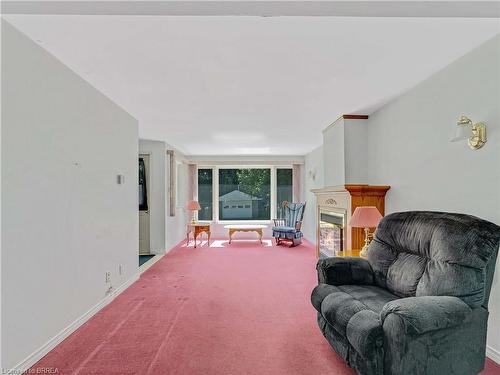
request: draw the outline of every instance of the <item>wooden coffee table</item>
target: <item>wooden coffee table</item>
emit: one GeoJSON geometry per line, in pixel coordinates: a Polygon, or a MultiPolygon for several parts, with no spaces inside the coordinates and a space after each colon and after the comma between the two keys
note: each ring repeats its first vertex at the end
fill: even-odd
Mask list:
{"type": "Polygon", "coordinates": [[[264,229],[268,227],[265,225],[236,224],[238,225],[225,225],[223,228],[228,229],[229,243],[231,243],[232,239],[232,235],[236,232],[256,232],[259,236],[260,243],[262,244],[263,230],[264,229]]]}

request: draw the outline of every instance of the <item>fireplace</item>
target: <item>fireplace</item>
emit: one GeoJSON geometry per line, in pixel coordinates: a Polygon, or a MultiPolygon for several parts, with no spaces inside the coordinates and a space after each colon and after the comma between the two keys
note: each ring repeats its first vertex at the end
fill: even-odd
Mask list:
{"type": "Polygon", "coordinates": [[[351,228],[348,224],[356,207],[363,206],[373,206],[377,207],[380,213],[384,214],[385,195],[390,186],[381,186],[345,184],[346,185],[332,186],[310,190],[316,195],[316,203],[317,213],[316,220],[317,230],[316,255],[319,257],[340,256],[357,256],[356,254],[362,247],[364,243],[364,233],[362,228],[351,228]],[[343,253],[337,254],[342,251],[343,253]]]}
{"type": "Polygon", "coordinates": [[[338,253],[346,249],[345,233],[346,217],[344,210],[326,209],[319,207],[318,222],[318,249],[321,257],[330,257],[338,255],[338,253]]]}

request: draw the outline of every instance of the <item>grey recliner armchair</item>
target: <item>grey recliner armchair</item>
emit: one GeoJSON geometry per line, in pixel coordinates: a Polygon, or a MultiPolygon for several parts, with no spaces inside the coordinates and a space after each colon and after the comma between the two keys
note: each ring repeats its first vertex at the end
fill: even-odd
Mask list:
{"type": "Polygon", "coordinates": [[[311,298],[321,331],[335,351],[360,374],[476,374],[484,368],[489,297],[500,240],[500,226],[468,215],[436,212],[415,211],[390,214],[383,218],[369,247],[367,259],[334,257],[319,260],[317,266],[319,285],[313,290],[311,298]]]}

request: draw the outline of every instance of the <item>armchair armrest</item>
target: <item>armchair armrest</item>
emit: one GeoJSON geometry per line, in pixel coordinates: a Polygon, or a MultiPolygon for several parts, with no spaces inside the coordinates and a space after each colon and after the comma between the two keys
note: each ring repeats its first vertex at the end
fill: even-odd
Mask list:
{"type": "Polygon", "coordinates": [[[457,297],[445,296],[423,296],[419,297],[411,297],[390,301],[383,308],[381,314],[382,323],[389,319],[399,317],[405,334],[422,334],[431,331],[443,329],[459,325],[466,322],[471,313],[471,309],[467,304],[457,297]]]}
{"type": "Polygon", "coordinates": [[[295,225],[295,229],[299,231],[301,229],[302,221],[296,221],[295,225]]]}
{"type": "Polygon", "coordinates": [[[318,279],[319,283],[334,285],[359,284],[369,285],[373,284],[373,272],[370,264],[366,259],[355,257],[331,257],[333,258],[320,259],[317,264],[316,268],[318,273],[318,279]]]}
{"type": "Polygon", "coordinates": [[[360,354],[367,359],[373,358],[379,348],[383,347],[383,332],[380,319],[380,315],[370,310],[362,310],[353,315],[347,324],[346,335],[349,342],[356,350],[360,354]]]}

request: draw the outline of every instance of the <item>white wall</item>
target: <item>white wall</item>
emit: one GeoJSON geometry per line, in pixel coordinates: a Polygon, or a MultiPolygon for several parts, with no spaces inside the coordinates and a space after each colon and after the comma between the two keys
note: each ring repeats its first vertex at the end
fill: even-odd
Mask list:
{"type": "Polygon", "coordinates": [[[362,119],[344,119],[344,128],[345,144],[344,148],[345,156],[345,184],[359,184],[368,183],[368,165],[367,161],[368,145],[368,124],[366,120],[362,119]]]}
{"type": "MultiPolygon", "coordinates": [[[[369,164],[370,184],[388,184],[392,186],[386,197],[386,212],[410,210],[439,210],[472,214],[500,225],[500,35],[450,65],[370,116],[368,125],[369,131],[369,164]],[[467,142],[449,143],[455,124],[461,115],[466,115],[476,122],[483,121],[487,124],[488,142],[482,149],[475,151],[468,148],[467,142]]],[[[488,345],[497,352],[496,361],[500,360],[500,272],[500,260],[498,260],[489,306],[490,311],[488,345]]]]}
{"type": "Polygon", "coordinates": [[[324,178],[325,186],[333,186],[347,184],[354,184],[367,183],[368,177],[367,164],[368,140],[367,121],[363,119],[345,119],[341,117],[323,131],[323,157],[325,161],[324,168],[324,178]]]}
{"type": "Polygon", "coordinates": [[[105,282],[105,271],[111,271],[112,285],[116,288],[135,275],[138,267],[137,165],[138,141],[138,125],[136,120],[33,42],[2,20],[2,218],[2,362],[2,367],[9,368],[21,362],[103,299],[108,288],[105,282]],[[125,184],[117,184],[117,174],[125,175],[125,184]],[[118,274],[119,263],[123,265],[123,275],[118,274]]]}
{"type": "MultiPolygon", "coordinates": [[[[3,243],[2,236],[2,230],[0,230],[0,368],[4,368],[2,354],[3,350],[2,345],[2,333],[3,335],[2,327],[2,302],[1,293],[3,286],[2,279],[3,281],[2,268],[2,247],[3,243]]],[[[2,116],[0,120],[0,213],[2,212],[2,201],[1,197],[3,196],[2,187],[2,182],[1,178],[2,172],[1,153],[3,152],[2,147],[2,142],[1,142],[3,131],[1,130],[2,124],[3,115],[1,115],[1,110],[3,102],[2,99],[2,95],[3,89],[0,89],[0,116],[2,116]]],[[[2,223],[2,215],[0,214],[0,229],[3,228],[2,223]]],[[[0,58],[0,71],[2,71],[2,62],[0,58]]],[[[0,50],[2,45],[1,34],[0,36],[0,50]]],[[[1,83],[1,76],[0,81],[1,83]]]]}
{"type": "Polygon", "coordinates": [[[166,184],[166,147],[165,142],[140,139],[139,142],[139,154],[149,154],[149,186],[147,186],[149,198],[150,230],[150,252],[153,254],[164,254],[166,246],[165,229],[166,222],[165,218],[166,212],[166,197],[167,193],[166,184]]]}
{"type": "Polygon", "coordinates": [[[209,155],[205,156],[201,155],[191,155],[186,157],[193,163],[200,165],[204,165],[208,166],[213,165],[231,165],[229,166],[249,165],[253,166],[258,165],[285,165],[302,164],[304,161],[304,156],[296,156],[288,155],[284,156],[274,155],[261,156],[263,155],[243,156],[219,156],[209,155]]]}
{"type": "Polygon", "coordinates": [[[316,188],[320,188],[325,186],[324,180],[323,147],[319,147],[306,155],[305,159],[304,174],[304,185],[306,205],[306,209],[304,215],[302,230],[306,239],[313,243],[316,243],[316,223],[317,225],[316,199],[314,194],[309,190],[316,188]],[[314,180],[310,174],[310,172],[315,175],[314,180]]]}
{"type": "Polygon", "coordinates": [[[345,183],[345,144],[344,121],[341,117],[323,132],[323,145],[328,147],[323,147],[324,173],[324,186],[330,186],[341,185],[345,183]]]}

